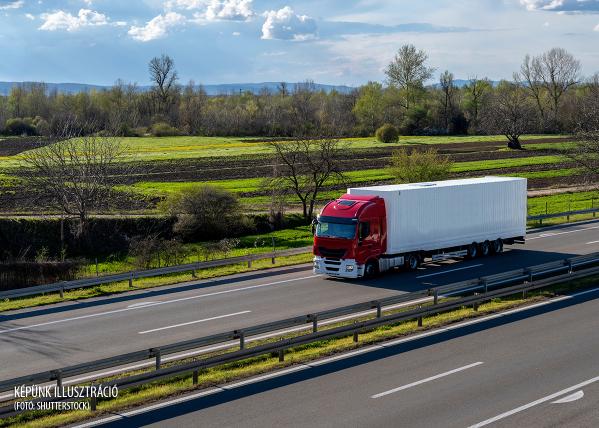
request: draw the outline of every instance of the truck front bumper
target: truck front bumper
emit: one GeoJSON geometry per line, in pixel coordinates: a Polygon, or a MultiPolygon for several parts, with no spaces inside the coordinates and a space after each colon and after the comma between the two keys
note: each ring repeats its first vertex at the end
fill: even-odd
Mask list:
{"type": "Polygon", "coordinates": [[[315,274],[326,275],[337,277],[355,279],[364,276],[364,265],[360,265],[356,263],[356,260],[350,259],[345,259],[323,258],[315,255],[313,262],[313,271],[315,274]]]}

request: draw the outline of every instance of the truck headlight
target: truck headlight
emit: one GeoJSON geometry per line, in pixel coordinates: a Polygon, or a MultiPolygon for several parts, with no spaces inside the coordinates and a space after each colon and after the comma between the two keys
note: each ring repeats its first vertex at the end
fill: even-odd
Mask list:
{"type": "Polygon", "coordinates": [[[354,266],[352,265],[347,265],[346,267],[346,271],[348,272],[352,272],[354,270],[354,266]]]}

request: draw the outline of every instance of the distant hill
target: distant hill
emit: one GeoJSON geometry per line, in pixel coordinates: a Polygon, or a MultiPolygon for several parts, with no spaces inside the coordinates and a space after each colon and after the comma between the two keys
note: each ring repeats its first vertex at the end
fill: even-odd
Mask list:
{"type": "MultiPolygon", "coordinates": [[[[203,85],[204,88],[208,95],[230,94],[248,91],[257,94],[264,90],[271,92],[278,92],[281,82],[264,82],[262,83],[215,84],[213,85],[203,85]]],[[[107,90],[111,86],[106,86],[76,83],[46,83],[49,91],[57,91],[63,93],[74,94],[82,92],[98,91],[107,90]]],[[[342,93],[349,93],[356,88],[340,85],[331,85],[314,83],[314,87],[317,91],[324,90],[326,93],[335,90],[342,93]]],[[[12,87],[23,84],[26,85],[31,82],[0,82],[0,95],[8,95],[12,87]]],[[[291,91],[297,83],[286,83],[289,91],[291,91]]],[[[151,87],[147,86],[138,86],[139,91],[146,91],[151,87]]]]}

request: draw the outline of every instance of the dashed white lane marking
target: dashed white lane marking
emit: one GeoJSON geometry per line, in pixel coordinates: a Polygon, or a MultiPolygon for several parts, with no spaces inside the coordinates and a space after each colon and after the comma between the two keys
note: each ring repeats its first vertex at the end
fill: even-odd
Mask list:
{"type": "Polygon", "coordinates": [[[127,308],[135,308],[144,306],[149,305],[151,305],[156,303],[158,302],[141,302],[132,304],[127,306],[127,308]]]}
{"type": "Polygon", "coordinates": [[[320,276],[321,275],[311,275],[304,277],[296,278],[268,283],[232,289],[186,297],[163,301],[144,305],[113,310],[98,313],[83,315],[75,317],[67,318],[30,325],[11,328],[0,330],[0,334],[29,329],[50,325],[91,318],[109,315],[117,313],[149,308],[161,305],[196,299],[204,298],[218,295],[227,294],[275,285],[308,279],[320,276]]]}
{"type": "Polygon", "coordinates": [[[376,394],[371,396],[371,398],[376,399],[404,390],[438,379],[460,372],[483,364],[483,362],[477,362],[464,366],[442,373],[414,382],[405,385],[386,391],[376,394]]]}
{"type": "Polygon", "coordinates": [[[225,318],[246,314],[251,312],[250,310],[247,310],[234,313],[217,316],[207,318],[188,322],[167,326],[153,329],[144,331],[138,332],[140,334],[144,334],[171,329],[179,327],[191,325],[225,318]]]}

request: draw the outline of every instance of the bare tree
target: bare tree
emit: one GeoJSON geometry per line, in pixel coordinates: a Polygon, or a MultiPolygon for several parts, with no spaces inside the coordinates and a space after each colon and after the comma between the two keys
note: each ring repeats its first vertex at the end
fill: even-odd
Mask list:
{"type": "Polygon", "coordinates": [[[304,218],[309,219],[313,217],[315,205],[319,194],[325,185],[344,181],[344,176],[341,171],[339,159],[342,148],[339,140],[326,137],[313,138],[301,137],[288,142],[273,142],[269,144],[275,153],[275,160],[278,164],[275,175],[266,181],[266,186],[272,189],[287,189],[298,197],[302,204],[304,218]]]}
{"type": "Polygon", "coordinates": [[[174,61],[167,55],[162,54],[161,57],[154,57],[149,64],[149,71],[151,80],[154,84],[154,92],[158,98],[160,103],[161,112],[164,113],[174,90],[178,79],[178,75],[175,69],[174,61]]]}
{"type": "MultiPolygon", "coordinates": [[[[55,206],[68,216],[76,216],[79,220],[77,237],[81,237],[86,233],[90,211],[106,207],[113,198],[113,185],[117,184],[114,176],[115,168],[124,153],[124,147],[118,139],[112,137],[98,136],[71,137],[79,134],[68,126],[60,139],[55,143],[27,152],[23,156],[23,165],[22,174],[29,185],[42,195],[49,198],[55,206]]],[[[124,164],[119,163],[121,174],[126,175],[124,164]]]]}
{"type": "Polygon", "coordinates": [[[577,144],[570,150],[566,150],[566,155],[582,167],[587,177],[588,181],[596,182],[599,176],[599,72],[589,80],[584,97],[581,102],[576,135],[577,144]]]}
{"type": "Polygon", "coordinates": [[[454,75],[450,72],[446,70],[440,77],[440,87],[443,94],[441,102],[443,113],[444,123],[446,132],[448,132],[450,123],[454,108],[454,100],[456,89],[454,82],[454,75]]]}
{"type": "Polygon", "coordinates": [[[486,132],[491,134],[498,133],[505,135],[508,140],[508,147],[514,149],[521,149],[520,136],[531,131],[534,125],[536,117],[534,107],[530,104],[529,99],[521,86],[512,82],[502,81],[495,91],[483,122],[483,127],[486,132]]]}
{"type": "Polygon", "coordinates": [[[429,56],[423,50],[417,50],[414,45],[408,44],[401,47],[398,51],[393,60],[388,66],[386,73],[390,85],[399,87],[404,93],[405,101],[404,106],[407,110],[415,103],[418,92],[422,90],[424,83],[432,77],[434,69],[426,66],[426,62],[429,56]]]}
{"type": "Polygon", "coordinates": [[[542,119],[546,119],[546,109],[544,106],[544,93],[548,97],[554,126],[557,126],[559,122],[559,115],[562,97],[569,89],[577,84],[579,80],[580,66],[580,62],[572,55],[563,48],[554,48],[532,59],[527,55],[521,68],[520,74],[515,74],[515,80],[519,82],[523,82],[533,96],[542,119]]]}

